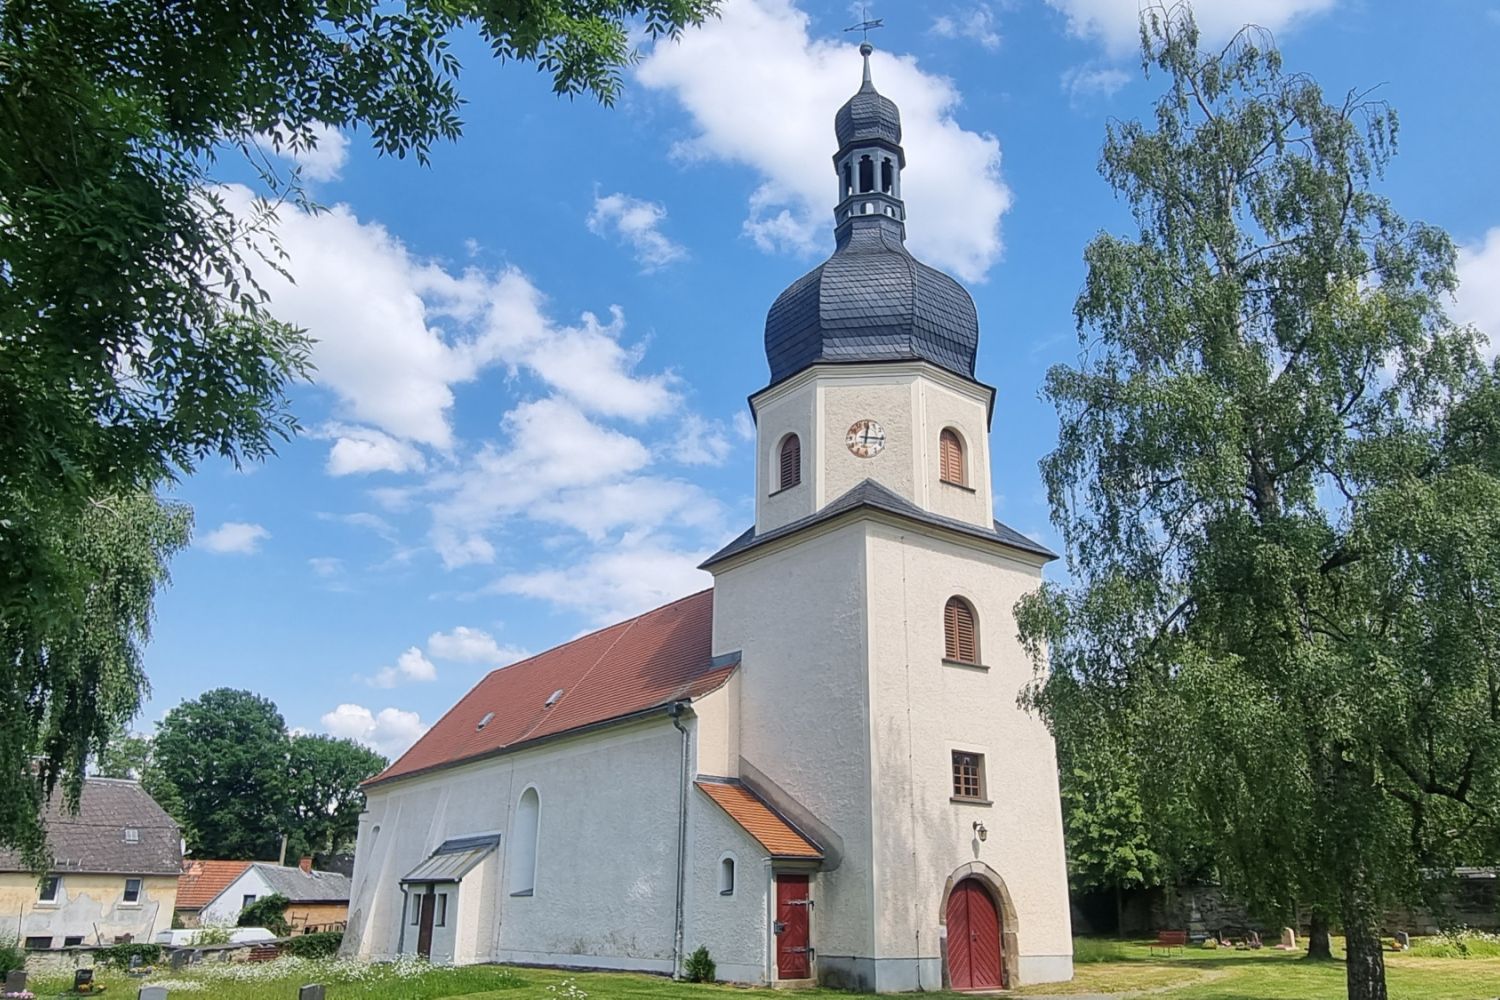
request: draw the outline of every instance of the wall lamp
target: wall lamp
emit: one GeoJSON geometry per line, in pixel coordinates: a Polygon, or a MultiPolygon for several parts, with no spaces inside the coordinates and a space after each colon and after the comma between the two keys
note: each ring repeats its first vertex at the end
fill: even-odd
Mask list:
{"type": "Polygon", "coordinates": [[[973,828],[979,840],[983,842],[987,840],[988,830],[981,821],[977,820],[973,822],[973,828]]]}

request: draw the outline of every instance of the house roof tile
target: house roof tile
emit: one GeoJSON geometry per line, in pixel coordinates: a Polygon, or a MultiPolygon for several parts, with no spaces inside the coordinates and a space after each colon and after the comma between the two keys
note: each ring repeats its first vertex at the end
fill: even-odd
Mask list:
{"type": "Polygon", "coordinates": [[[179,880],[176,907],[180,909],[199,909],[212,900],[247,869],[254,862],[248,861],[216,860],[193,860],[185,861],[182,874],[179,880]]]}
{"type": "MultiPolygon", "coordinates": [[[[84,783],[76,816],[67,811],[61,788],[57,789],[44,810],[43,817],[54,861],[51,870],[60,874],[69,872],[138,875],[178,875],[181,870],[181,838],[178,826],[136,781],[123,779],[89,778],[84,783]]],[[[0,871],[26,871],[26,865],[18,852],[0,848],[0,871]]]]}
{"type": "Polygon", "coordinates": [[[807,838],[742,783],[730,780],[711,780],[699,779],[694,785],[717,804],[774,858],[821,860],[823,855],[819,847],[807,838]]]}
{"type": "Polygon", "coordinates": [[[537,741],[700,697],[723,684],[738,662],[712,658],[712,590],[705,590],[628,620],[581,637],[530,658],[491,672],[397,761],[366,784],[371,785],[510,751],[537,741]]]}

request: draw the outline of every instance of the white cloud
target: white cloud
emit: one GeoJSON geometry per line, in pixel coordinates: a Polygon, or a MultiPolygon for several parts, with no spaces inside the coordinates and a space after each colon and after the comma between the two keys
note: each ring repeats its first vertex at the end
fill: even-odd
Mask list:
{"type": "Polygon", "coordinates": [[[1460,284],[1453,313],[1455,321],[1475,325],[1487,337],[1486,354],[1492,358],[1500,354],[1500,226],[1488,230],[1482,242],[1460,247],[1457,268],[1460,284]]]}
{"type": "Polygon", "coordinates": [[[307,560],[309,566],[315,575],[326,579],[342,575],[344,568],[343,560],[335,557],[312,557],[307,560]]]}
{"type": "Polygon", "coordinates": [[[603,485],[561,491],[532,505],[526,513],[532,519],[556,523],[577,531],[593,542],[602,542],[613,533],[622,531],[635,536],[669,525],[679,529],[686,527],[713,531],[720,529],[724,520],[720,503],[696,485],[678,480],[639,476],[603,485]]]}
{"type": "Polygon", "coordinates": [[[367,679],[374,687],[391,688],[402,682],[431,682],[437,679],[436,666],[426,658],[419,647],[411,646],[398,657],[396,665],[384,667],[372,677],[367,679]]]}
{"type": "MultiPolygon", "coordinates": [[[[829,246],[837,187],[829,157],[835,151],[832,115],[859,87],[860,58],[849,41],[810,38],[808,17],[788,0],[727,0],[720,16],[674,40],[657,41],[641,64],[637,75],[644,86],[674,96],[693,118],[695,134],[674,148],[684,161],[720,161],[752,167],[761,182],[750,198],[745,230],[761,247],[807,254],[829,246]]],[[[878,88],[901,107],[909,164],[901,179],[909,210],[909,242],[915,254],[968,280],[980,280],[1001,253],[1000,218],[1011,205],[1011,193],[1001,179],[999,140],[961,127],[953,116],[962,98],[950,80],[919,70],[915,59],[876,52],[872,69],[878,88]]]]}
{"type": "Polygon", "coordinates": [[[668,214],[663,205],[621,193],[614,193],[606,196],[596,194],[593,209],[587,221],[590,231],[605,237],[613,236],[631,248],[637,261],[646,272],[652,271],[687,258],[686,248],[665,235],[660,228],[668,214]]]}
{"type": "Polygon", "coordinates": [[[735,433],[743,442],[753,442],[756,437],[756,428],[753,420],[744,410],[735,412],[732,424],[735,433]]]}
{"type": "Polygon", "coordinates": [[[396,472],[420,471],[426,466],[421,452],[415,447],[373,428],[331,423],[318,435],[335,441],[327,460],[326,469],[330,475],[339,476],[385,471],[396,472]]]}
{"type": "Polygon", "coordinates": [[[681,464],[700,466],[721,466],[730,455],[731,445],[722,422],[715,420],[709,420],[697,414],[689,414],[684,417],[671,443],[670,452],[672,458],[681,464]]]}
{"type": "Polygon", "coordinates": [[[348,157],[349,139],[335,127],[316,122],[312,127],[312,145],[294,148],[288,141],[285,131],[272,135],[262,133],[256,136],[256,141],[264,148],[300,167],[302,176],[305,180],[324,182],[338,179],[348,157]]]}
{"type": "Polygon", "coordinates": [[[392,759],[400,756],[428,729],[417,713],[389,707],[380,710],[378,715],[362,705],[344,703],[319,718],[324,731],[336,737],[353,739],[392,759]]]}
{"type": "Polygon", "coordinates": [[[225,522],[217,528],[201,538],[198,546],[212,553],[248,555],[256,553],[259,549],[262,541],[271,537],[271,533],[260,524],[241,522],[225,522]]]}
{"type": "Polygon", "coordinates": [[[527,657],[529,653],[523,649],[500,645],[491,634],[485,631],[465,626],[458,626],[448,633],[434,632],[427,640],[427,651],[430,656],[449,661],[468,663],[481,663],[499,666],[506,665],[527,657]]]}
{"type": "MultiPolygon", "coordinates": [[[[1303,19],[1332,9],[1339,0],[1200,0],[1192,6],[1203,41],[1208,44],[1223,43],[1246,24],[1254,24],[1275,32],[1289,27],[1303,19]]],[[[1141,12],[1148,4],[1143,0],[1047,0],[1048,4],[1065,14],[1071,34],[1100,41],[1111,55],[1118,57],[1132,55],[1139,50],[1139,21],[1141,12]]]]}
{"type": "MultiPolygon", "coordinates": [[[[336,437],[328,468],[337,474],[416,468],[422,458],[411,449],[421,445],[449,452],[455,442],[450,420],[455,385],[473,380],[488,368],[524,369],[590,412],[640,421],[669,413],[679,402],[672,373],[637,374],[642,348],[620,343],[625,321],[617,308],[606,324],[587,312],[573,325],[557,324],[546,314],[544,297],[521,271],[509,267],[492,274],[474,268],[457,273],[413,256],[402,242],[378,223],[360,221],[346,204],[314,215],[283,206],[273,225],[295,282],[288,281],[267,264],[255,267],[256,278],[271,296],[271,309],[279,318],[307,329],[315,341],[312,354],[317,383],[337,395],[342,415],[357,425],[336,437]]],[[[249,190],[232,185],[218,190],[229,207],[246,218],[256,211],[249,190]]]]}
{"type": "Polygon", "coordinates": [[[1096,97],[1110,97],[1129,82],[1131,78],[1129,74],[1119,69],[1093,66],[1076,66],[1065,70],[1060,79],[1061,88],[1069,97],[1070,104],[1077,105],[1096,97]]]}
{"type": "Polygon", "coordinates": [[[541,599],[589,614],[596,621],[604,625],[630,617],[708,586],[712,578],[695,568],[709,553],[681,551],[654,538],[648,537],[594,552],[571,566],[505,575],[491,586],[492,591],[541,599]]]}
{"type": "Polygon", "coordinates": [[[929,30],[931,34],[948,39],[968,39],[992,51],[1000,47],[1001,37],[998,32],[994,12],[988,3],[979,3],[964,9],[936,17],[929,30]]]}

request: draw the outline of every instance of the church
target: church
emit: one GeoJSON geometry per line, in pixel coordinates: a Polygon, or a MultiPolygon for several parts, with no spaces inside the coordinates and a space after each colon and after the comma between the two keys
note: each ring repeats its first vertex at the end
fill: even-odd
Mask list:
{"type": "Polygon", "coordinates": [[[993,519],[989,433],[996,391],[975,377],[979,320],[967,290],[907,251],[900,113],[872,84],[867,43],[862,86],[835,114],[836,248],[829,259],[784,290],[764,323],[769,383],[750,398],[756,429],[755,524],[704,563],[713,587],[490,673],[387,770],[365,785],[345,952],[375,959],[418,954],[443,963],[512,963],[680,974],[687,955],[706,947],[721,980],[774,985],[818,984],[865,991],[989,990],[1072,978],[1069,902],[1054,745],[1044,725],[1015,704],[1032,668],[1016,637],[1015,602],[1039,585],[1050,551],[993,519]]]}

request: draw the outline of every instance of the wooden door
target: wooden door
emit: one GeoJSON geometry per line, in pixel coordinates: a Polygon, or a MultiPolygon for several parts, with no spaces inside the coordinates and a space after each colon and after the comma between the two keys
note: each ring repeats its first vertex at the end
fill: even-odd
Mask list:
{"type": "Polygon", "coordinates": [[[776,874],[777,921],[781,926],[781,932],[776,936],[778,978],[790,980],[811,978],[810,913],[809,879],[807,875],[776,874]]]}
{"type": "Polygon", "coordinates": [[[419,923],[419,931],[417,947],[418,955],[424,958],[430,958],[433,932],[436,897],[433,893],[427,892],[420,896],[419,923]]]}
{"type": "Polygon", "coordinates": [[[951,987],[956,990],[998,989],[1003,987],[1003,958],[999,915],[994,900],[981,884],[973,879],[966,879],[956,884],[949,898],[947,912],[948,967],[951,987]]]}

